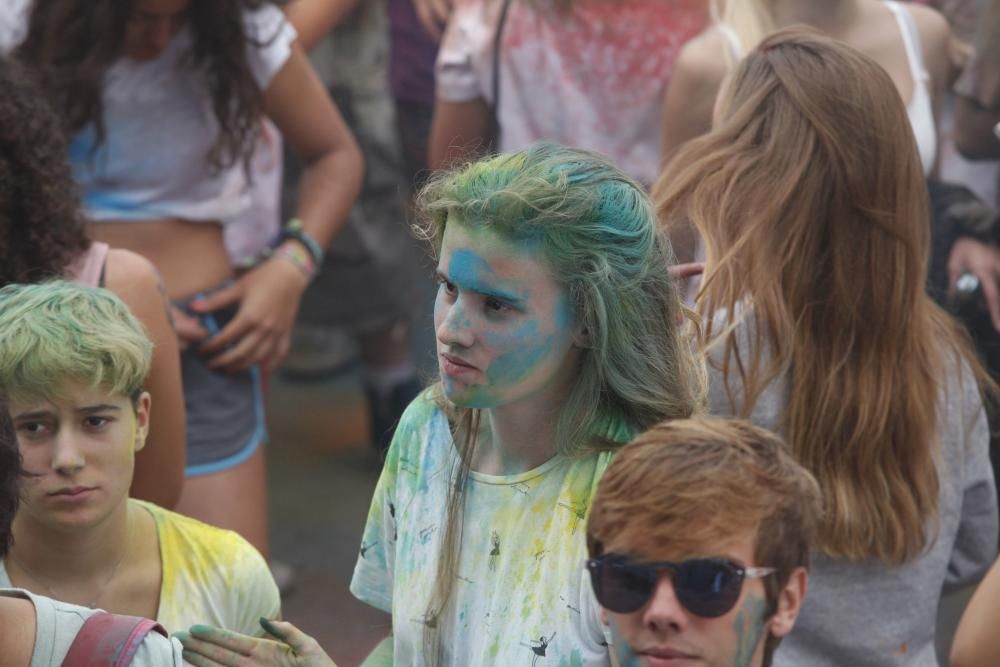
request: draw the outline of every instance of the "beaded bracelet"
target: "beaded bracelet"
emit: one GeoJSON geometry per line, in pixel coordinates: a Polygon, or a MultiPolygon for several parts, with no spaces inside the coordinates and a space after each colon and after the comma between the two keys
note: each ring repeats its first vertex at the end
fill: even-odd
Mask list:
{"type": "Polygon", "coordinates": [[[311,281],[316,272],[316,267],[308,253],[301,247],[295,244],[283,244],[274,250],[271,256],[283,258],[287,260],[303,273],[307,281],[311,281]]]}
{"type": "Polygon", "coordinates": [[[321,265],[324,257],[324,250],[313,236],[306,231],[300,218],[293,218],[283,227],[278,240],[279,244],[284,241],[289,239],[297,241],[303,245],[308,251],[311,257],[314,270],[321,265]]]}

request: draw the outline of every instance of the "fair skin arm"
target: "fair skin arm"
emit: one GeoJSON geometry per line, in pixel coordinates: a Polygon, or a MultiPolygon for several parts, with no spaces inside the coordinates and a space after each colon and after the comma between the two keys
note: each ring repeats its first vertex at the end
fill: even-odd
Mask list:
{"type": "MultiPolygon", "coordinates": [[[[663,164],[667,163],[684,143],[708,132],[711,128],[714,103],[727,71],[725,60],[718,55],[727,47],[719,31],[709,30],[685,45],[675,65],[665,99],[662,125],[663,133],[662,144],[663,164]]],[[[695,230],[688,225],[676,224],[668,230],[675,255],[680,262],[689,262],[693,260],[697,243],[695,230]]]]}
{"type": "MultiPolygon", "coordinates": [[[[265,111],[306,166],[301,179],[297,215],[306,230],[323,248],[327,247],[342,226],[360,190],[363,173],[363,160],[356,142],[308,61],[300,45],[296,43],[290,58],[265,91],[265,111]]],[[[201,347],[202,353],[214,355],[209,364],[210,368],[236,371],[258,364],[273,366],[287,354],[292,326],[308,281],[299,269],[284,257],[274,257],[240,277],[234,284],[192,304],[197,311],[208,312],[238,301],[241,308],[231,322],[201,347]]]]}
{"type": "Polygon", "coordinates": [[[984,667],[995,664],[997,655],[1000,655],[1000,635],[996,631],[1000,624],[1000,561],[998,561],[980,584],[963,615],[951,650],[950,663],[953,667],[984,667]]]}
{"type": "Polygon", "coordinates": [[[0,640],[0,652],[4,657],[4,664],[13,667],[28,667],[31,662],[35,642],[36,624],[36,616],[34,607],[30,601],[26,599],[10,597],[0,597],[0,627],[4,627],[4,632],[0,640]]]}
{"type": "Polygon", "coordinates": [[[360,0],[296,0],[285,7],[286,15],[298,34],[299,41],[305,50],[310,50],[332,29],[340,23],[358,4],[360,0]]]}
{"type": "Polygon", "coordinates": [[[485,154],[486,142],[490,139],[491,111],[485,100],[480,98],[465,102],[449,102],[439,98],[435,104],[428,148],[429,167],[433,170],[442,170],[461,163],[475,160],[485,154]]]}
{"type": "Polygon", "coordinates": [[[137,254],[125,250],[111,249],[107,258],[105,279],[107,288],[118,296],[141,322],[154,345],[151,366],[145,388],[157,398],[156,418],[151,420],[146,446],[137,457],[131,495],[167,508],[173,508],[179,499],[183,482],[185,462],[185,408],[181,385],[178,343],[168,316],[169,308],[158,273],[150,262],[137,254]]]}

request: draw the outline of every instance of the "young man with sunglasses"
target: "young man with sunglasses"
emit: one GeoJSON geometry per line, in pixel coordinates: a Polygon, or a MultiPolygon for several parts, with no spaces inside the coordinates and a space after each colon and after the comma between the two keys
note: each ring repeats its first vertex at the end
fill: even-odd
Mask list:
{"type": "Polygon", "coordinates": [[[777,437],[744,421],[697,419],[662,423],[642,435],[620,452],[605,473],[594,498],[587,534],[589,556],[587,569],[606,624],[611,652],[620,667],[768,667],[780,639],[792,630],[806,592],[809,555],[821,509],[820,493],[814,478],[791,458],[777,437]]]}

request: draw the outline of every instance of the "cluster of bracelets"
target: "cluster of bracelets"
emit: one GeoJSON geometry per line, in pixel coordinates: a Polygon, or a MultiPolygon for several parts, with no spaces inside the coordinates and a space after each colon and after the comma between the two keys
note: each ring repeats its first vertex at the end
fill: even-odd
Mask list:
{"type": "Polygon", "coordinates": [[[306,231],[301,220],[296,218],[291,220],[284,226],[272,245],[254,256],[240,262],[237,267],[237,271],[244,272],[249,270],[274,257],[281,257],[292,264],[303,273],[307,280],[312,280],[322,263],[324,251],[315,238],[306,231]],[[289,240],[293,240],[298,243],[284,243],[289,240]]]}

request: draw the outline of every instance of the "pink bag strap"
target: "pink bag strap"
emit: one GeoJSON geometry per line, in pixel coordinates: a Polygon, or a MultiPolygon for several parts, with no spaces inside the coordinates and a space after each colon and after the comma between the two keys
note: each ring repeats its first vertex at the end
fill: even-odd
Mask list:
{"type": "Polygon", "coordinates": [[[154,621],[144,618],[100,612],[88,618],[84,623],[72,644],[62,664],[63,667],[128,667],[146,636],[151,632],[156,631],[165,637],[169,635],[164,628],[154,621]]]}

